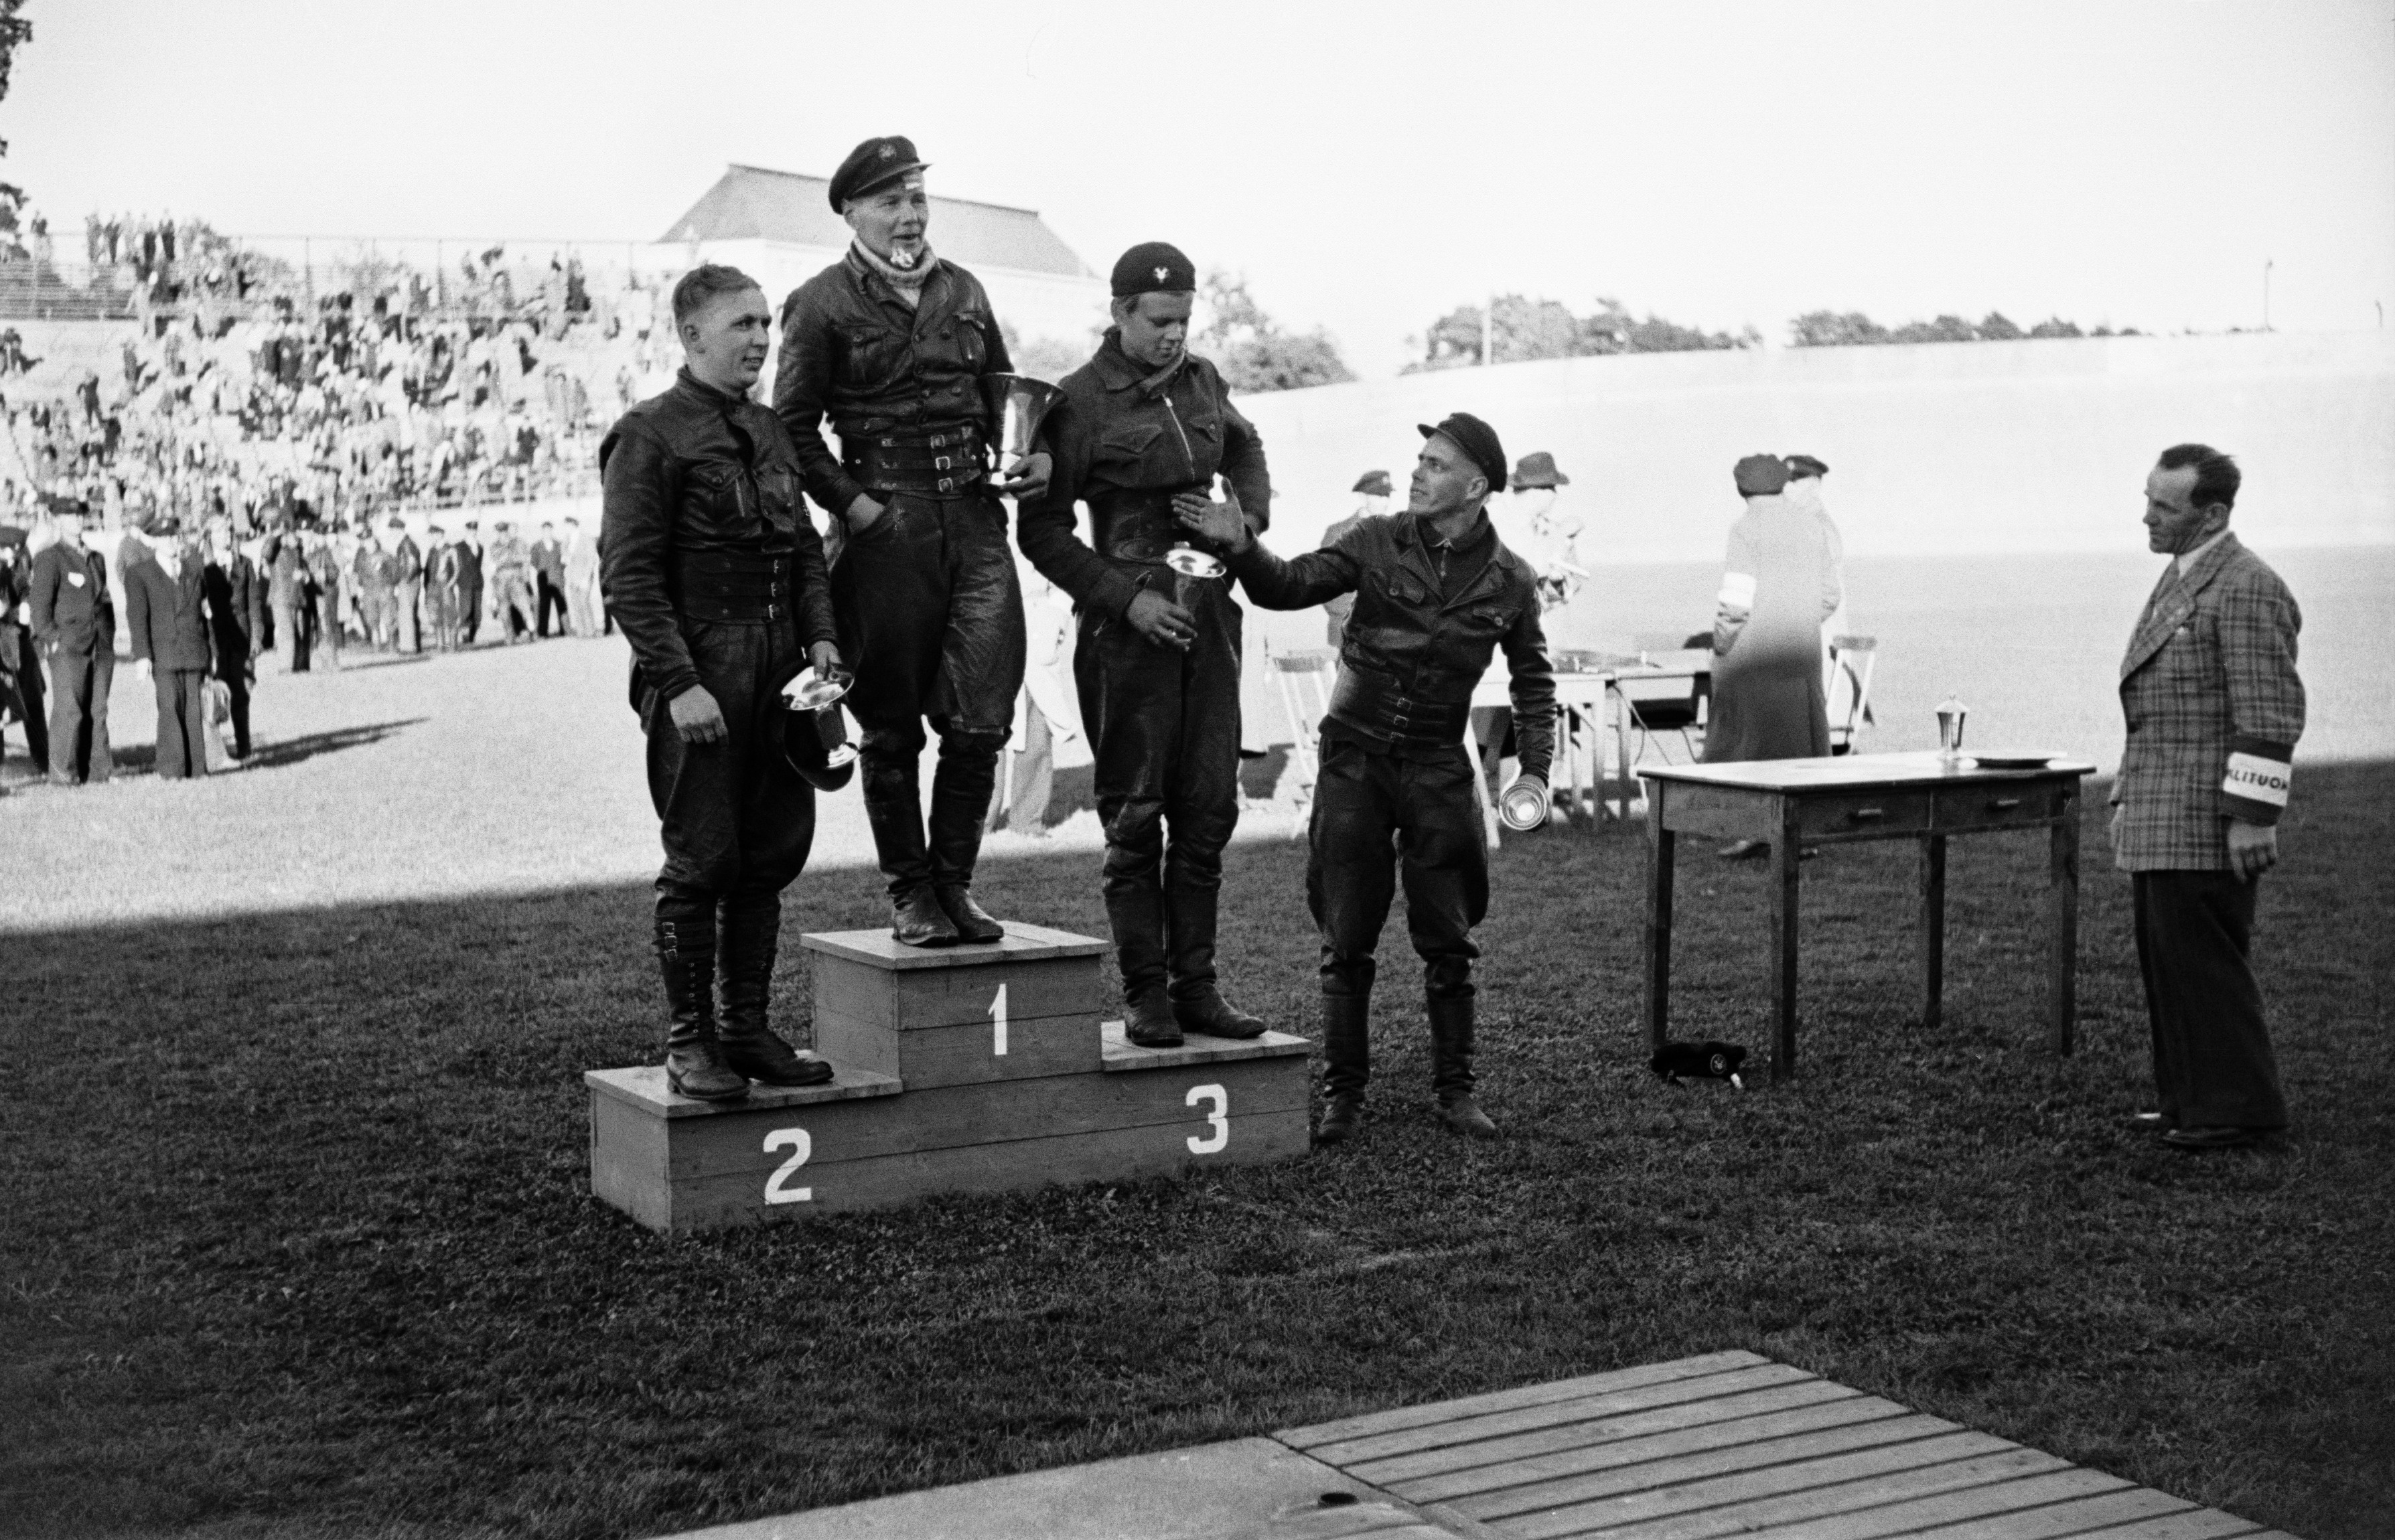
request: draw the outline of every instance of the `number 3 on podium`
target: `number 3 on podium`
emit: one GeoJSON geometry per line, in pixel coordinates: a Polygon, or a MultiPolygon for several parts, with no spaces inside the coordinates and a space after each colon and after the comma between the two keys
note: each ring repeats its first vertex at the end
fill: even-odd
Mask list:
{"type": "Polygon", "coordinates": [[[1194,1108],[1210,1101],[1213,1106],[1205,1118],[1212,1132],[1206,1136],[1189,1136],[1184,1142],[1192,1154],[1218,1153],[1227,1146],[1230,1131],[1227,1117],[1228,1098],[1225,1088],[1219,1085],[1203,1085],[1190,1088],[1184,1099],[1184,1105],[1194,1108]]]}

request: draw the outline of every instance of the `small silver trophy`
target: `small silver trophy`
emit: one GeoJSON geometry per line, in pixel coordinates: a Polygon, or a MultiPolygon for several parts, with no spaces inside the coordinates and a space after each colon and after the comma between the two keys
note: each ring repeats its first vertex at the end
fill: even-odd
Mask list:
{"type": "Polygon", "coordinates": [[[1936,707],[1939,737],[1939,756],[1942,762],[1950,766],[1959,763],[1964,742],[1967,707],[1956,697],[1950,695],[1936,707]]]}
{"type": "Polygon", "coordinates": [[[1001,477],[1010,475],[1020,461],[1033,452],[1040,425],[1065,395],[1059,387],[1033,377],[1010,374],[997,374],[982,376],[981,385],[986,403],[998,423],[997,470],[1001,477]]]}
{"type": "MultiPolygon", "coordinates": [[[[1184,537],[1167,551],[1163,562],[1176,573],[1172,601],[1186,610],[1196,591],[1192,584],[1221,580],[1227,571],[1224,561],[1212,553],[1194,546],[1184,537]]],[[[1221,502],[1219,478],[1210,480],[1206,495],[1221,502]]]]}
{"type": "Polygon", "coordinates": [[[858,746],[847,739],[843,717],[839,704],[853,682],[853,676],[843,673],[820,675],[811,667],[801,670],[783,690],[785,754],[796,772],[818,791],[829,793],[842,788],[852,777],[858,746]]]}
{"type": "Polygon", "coordinates": [[[1503,791],[1499,803],[1499,816],[1504,826],[1517,832],[1528,832],[1543,826],[1549,821],[1550,793],[1541,783],[1526,778],[1516,780],[1503,791]]]}

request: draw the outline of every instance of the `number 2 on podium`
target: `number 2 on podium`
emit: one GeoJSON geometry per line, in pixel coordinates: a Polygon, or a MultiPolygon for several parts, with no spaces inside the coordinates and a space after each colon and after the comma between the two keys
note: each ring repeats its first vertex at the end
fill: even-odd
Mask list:
{"type": "Polygon", "coordinates": [[[764,1198],[768,1205],[812,1202],[812,1187],[789,1187],[785,1184],[812,1155],[811,1135],[803,1127],[791,1127],[771,1131],[764,1139],[762,1149],[767,1154],[787,1148],[792,1151],[790,1157],[773,1173],[766,1185],[764,1198]]]}
{"type": "Polygon", "coordinates": [[[1008,1052],[1008,1028],[1007,986],[1001,983],[987,1013],[994,1020],[994,1056],[1006,1056],[1008,1052]]]}

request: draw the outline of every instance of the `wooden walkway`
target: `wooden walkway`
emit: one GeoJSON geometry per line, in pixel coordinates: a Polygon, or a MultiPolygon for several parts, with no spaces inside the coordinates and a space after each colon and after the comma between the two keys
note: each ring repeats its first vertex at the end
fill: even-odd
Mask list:
{"type": "Polygon", "coordinates": [[[1378,1504],[1310,1517],[1295,1528],[1323,1535],[1415,1533],[1423,1518],[1461,1534],[1523,1540],[1599,1535],[1624,1540],[1684,1540],[1763,1534],[1773,1540],[1849,1540],[1928,1533],[1939,1540],[2293,1540],[2283,1533],[1927,1415],[1746,1351],[1729,1351],[1282,1431],[1277,1441],[1417,1509],[1417,1519],[1378,1504]]]}

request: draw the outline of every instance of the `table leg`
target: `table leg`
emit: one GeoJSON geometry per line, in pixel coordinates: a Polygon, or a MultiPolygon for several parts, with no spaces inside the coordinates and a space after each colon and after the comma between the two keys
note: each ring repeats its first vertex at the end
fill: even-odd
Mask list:
{"type": "Polygon", "coordinates": [[[1779,827],[1770,849],[1770,954],[1775,1039],[1770,1074],[1775,1083],[1793,1077],[1796,1062],[1797,987],[1800,849],[1794,804],[1785,797],[1779,801],[1779,827]]]}
{"type": "Polygon", "coordinates": [[[1675,835],[1666,827],[1661,813],[1667,794],[1660,782],[1650,788],[1648,817],[1647,821],[1647,908],[1645,939],[1647,1023],[1651,1045],[1659,1050],[1667,1038],[1669,1009],[1669,975],[1671,967],[1675,835]]]}
{"type": "Polygon", "coordinates": [[[2051,829],[2049,854],[2049,963],[2048,1014],[2054,1049],[2059,1057],[2072,1054],[2075,1020],[2075,971],[2081,823],[2076,782],[2063,787],[2059,799],[2060,817],[2051,829]]]}
{"type": "Polygon", "coordinates": [[[1942,1024],[1942,970],[1947,836],[1934,834],[1922,840],[1919,876],[1920,924],[1919,954],[1921,980],[1921,1024],[1925,1030],[1935,1030],[1942,1024]]]}

